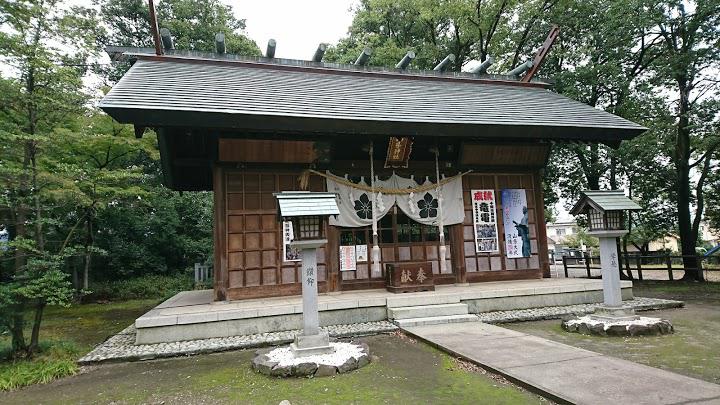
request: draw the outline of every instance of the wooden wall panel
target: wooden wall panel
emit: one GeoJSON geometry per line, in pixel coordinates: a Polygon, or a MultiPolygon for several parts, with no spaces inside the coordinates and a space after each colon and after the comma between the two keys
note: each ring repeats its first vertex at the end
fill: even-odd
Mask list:
{"type": "MultiPolygon", "coordinates": [[[[226,264],[223,271],[227,276],[225,283],[231,299],[238,299],[262,296],[273,296],[299,293],[298,273],[300,268],[300,262],[283,262],[283,252],[281,227],[277,217],[276,199],[272,194],[280,191],[297,190],[297,179],[300,173],[253,172],[237,169],[221,168],[223,185],[227,190],[221,199],[227,208],[222,215],[227,226],[223,228],[223,240],[216,246],[222,246],[218,256],[226,258],[226,264]]],[[[318,253],[318,281],[327,280],[325,257],[325,251],[321,249],[318,253]]],[[[324,182],[313,182],[314,191],[324,191],[324,182]]]]}
{"type": "Polygon", "coordinates": [[[467,143],[463,143],[461,147],[460,161],[461,165],[493,167],[504,167],[519,166],[525,168],[540,168],[544,166],[550,151],[550,144],[520,145],[493,145],[485,143],[479,144],[467,143]]]}
{"type": "MultiPolygon", "coordinates": [[[[438,249],[437,242],[381,244],[381,264],[402,261],[431,261],[438,283],[502,280],[537,277],[548,263],[541,255],[545,246],[542,197],[538,175],[532,173],[471,173],[463,177],[463,194],[465,202],[466,218],[463,224],[450,226],[447,237],[448,270],[446,274],[439,274],[438,249]],[[528,205],[532,254],[531,258],[505,259],[500,194],[502,188],[525,188],[528,205]],[[470,189],[495,189],[496,197],[500,253],[476,255],[470,201],[470,189]]],[[[224,269],[216,274],[216,296],[225,296],[231,299],[294,294],[300,294],[299,273],[299,262],[283,262],[281,228],[276,216],[276,202],[272,194],[281,190],[298,189],[298,172],[266,172],[221,168],[218,186],[224,195],[215,202],[223,207],[223,215],[216,218],[216,241],[222,248],[216,258],[216,269],[224,269]]],[[[356,271],[340,272],[336,244],[332,253],[322,249],[318,256],[318,281],[323,281],[321,290],[338,291],[365,288],[382,288],[383,278],[370,278],[370,263],[359,263],[356,271]]],[[[323,178],[312,176],[309,187],[310,191],[325,191],[323,178]]],[[[340,229],[335,229],[327,235],[334,235],[339,240],[340,229]]],[[[368,237],[369,252],[372,243],[368,237]]]]}
{"type": "Polygon", "coordinates": [[[537,188],[539,183],[536,173],[482,174],[471,173],[463,177],[463,192],[466,216],[463,226],[464,252],[464,262],[466,269],[468,281],[483,281],[530,278],[534,278],[542,271],[540,267],[543,244],[546,252],[546,241],[537,239],[540,234],[539,227],[544,231],[544,220],[539,221],[538,216],[543,207],[538,208],[538,192],[537,188]],[[528,209],[528,216],[531,244],[531,258],[524,258],[510,259],[506,257],[501,196],[501,190],[506,188],[520,188],[525,189],[528,209]],[[470,193],[471,189],[494,189],[496,196],[496,216],[498,223],[498,241],[501,251],[493,253],[476,253],[475,249],[471,199],[470,193]],[[478,276],[484,272],[496,272],[500,274],[496,277],[478,276]]]}
{"type": "Polygon", "coordinates": [[[218,142],[218,157],[221,162],[229,162],[266,163],[311,163],[316,159],[316,155],[313,141],[266,140],[244,139],[235,139],[221,138],[218,142]]]}

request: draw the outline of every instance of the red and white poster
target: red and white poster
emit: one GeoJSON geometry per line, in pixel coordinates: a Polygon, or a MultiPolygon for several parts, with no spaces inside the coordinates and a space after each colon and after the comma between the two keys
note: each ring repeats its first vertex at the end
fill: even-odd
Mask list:
{"type": "Polygon", "coordinates": [[[340,271],[352,271],[356,270],[356,248],[355,244],[350,246],[339,246],[340,271]]]}
{"type": "Polygon", "coordinates": [[[475,237],[476,253],[498,252],[498,236],[496,210],[495,194],[494,190],[471,190],[471,194],[473,211],[473,221],[475,237]]]}

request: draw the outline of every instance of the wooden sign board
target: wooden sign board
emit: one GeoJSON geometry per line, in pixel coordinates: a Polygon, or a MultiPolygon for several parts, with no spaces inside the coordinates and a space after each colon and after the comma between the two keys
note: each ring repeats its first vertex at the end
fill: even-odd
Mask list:
{"type": "Polygon", "coordinates": [[[386,264],[386,286],[387,290],[394,293],[398,293],[422,291],[434,291],[434,282],[432,270],[432,264],[429,262],[412,262],[395,264],[390,263],[386,264]]]}
{"type": "Polygon", "coordinates": [[[409,159],[412,149],[412,138],[406,137],[390,137],[388,147],[385,168],[407,168],[408,166],[409,159]]]}

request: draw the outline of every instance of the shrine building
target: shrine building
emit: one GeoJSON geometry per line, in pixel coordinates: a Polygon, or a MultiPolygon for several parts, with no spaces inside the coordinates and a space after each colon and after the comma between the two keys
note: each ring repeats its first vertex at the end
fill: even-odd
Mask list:
{"type": "Polygon", "coordinates": [[[614,147],[646,130],[640,125],[552,92],[550,83],[527,74],[498,75],[369,67],[360,63],[354,65],[171,50],[111,48],[113,59],[132,62],[131,67],[100,103],[100,108],[120,123],[134,124],[138,137],[148,128],[157,133],[165,186],[178,191],[212,191],[214,195],[214,301],[228,301],[301,294],[299,255],[287,244],[295,229],[279,220],[275,192],[308,190],[336,193],[340,212],[325,225],[326,246],[318,254],[318,286],[321,293],[387,288],[386,268],[426,266],[421,278],[424,286],[542,278],[550,275],[544,216],[542,177],[552,146],[561,143],[601,143],[614,147]]]}

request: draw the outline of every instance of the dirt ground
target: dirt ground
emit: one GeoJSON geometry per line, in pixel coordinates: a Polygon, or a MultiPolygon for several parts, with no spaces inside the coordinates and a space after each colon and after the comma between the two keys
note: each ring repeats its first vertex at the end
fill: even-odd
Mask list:
{"type": "Polygon", "coordinates": [[[587,336],[563,331],[558,320],[505,324],[500,326],[593,351],[617,357],[720,384],[720,283],[645,282],[636,284],[633,290],[636,296],[684,300],[687,305],[683,308],[659,311],[642,312],[641,315],[669,319],[675,327],[675,334],[665,336],[607,337],[587,336]]]}
{"type": "Polygon", "coordinates": [[[104,365],[86,369],[83,373],[44,385],[37,385],[13,392],[0,393],[0,403],[27,404],[80,403],[103,403],[122,404],[139,403],[172,404],[235,403],[276,404],[287,398],[292,404],[315,403],[450,403],[526,404],[549,403],[544,399],[535,395],[466,363],[459,362],[431,347],[398,334],[363,338],[377,357],[375,362],[359,370],[332,378],[300,379],[282,379],[270,378],[253,372],[249,366],[254,351],[240,351],[173,359],[104,365]]]}

